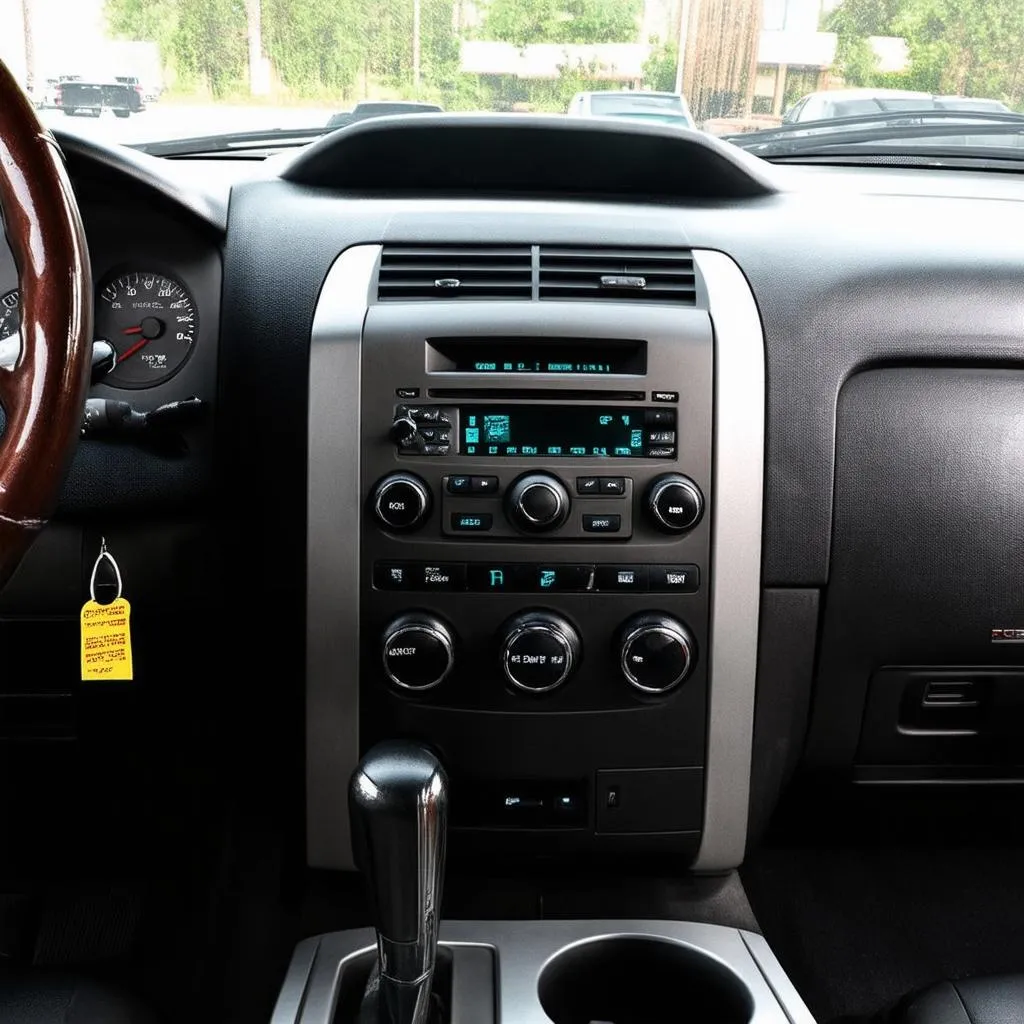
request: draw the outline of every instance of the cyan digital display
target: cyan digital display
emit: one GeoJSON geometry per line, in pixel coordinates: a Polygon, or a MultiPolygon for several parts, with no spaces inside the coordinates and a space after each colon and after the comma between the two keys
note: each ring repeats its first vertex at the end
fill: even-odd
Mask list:
{"type": "Polygon", "coordinates": [[[461,436],[460,451],[464,455],[514,457],[642,457],[645,453],[644,409],[632,407],[527,406],[487,407],[473,406],[460,409],[461,436]]]}

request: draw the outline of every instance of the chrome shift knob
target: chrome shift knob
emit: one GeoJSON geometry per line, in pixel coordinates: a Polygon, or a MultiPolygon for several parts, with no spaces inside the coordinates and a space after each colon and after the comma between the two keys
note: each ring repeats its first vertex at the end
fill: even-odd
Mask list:
{"type": "Polygon", "coordinates": [[[350,781],[349,803],[355,861],[365,878],[377,937],[381,1000],[393,1024],[425,1024],[429,1012],[431,984],[434,969],[444,875],[448,795],[447,777],[439,760],[425,747],[409,741],[386,741],[369,750],[357,767],[350,781]]]}

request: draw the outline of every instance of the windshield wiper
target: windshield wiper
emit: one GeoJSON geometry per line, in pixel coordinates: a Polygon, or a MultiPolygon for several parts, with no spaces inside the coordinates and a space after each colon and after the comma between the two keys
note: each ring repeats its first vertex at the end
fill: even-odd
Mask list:
{"type": "Polygon", "coordinates": [[[946,138],[962,136],[1024,136],[1024,115],[1012,113],[945,110],[887,111],[837,119],[796,123],[753,132],[726,135],[721,138],[757,155],[767,157],[802,154],[807,155],[828,153],[842,147],[862,147],[864,143],[900,141],[915,138],[946,138]]]}
{"type": "Polygon", "coordinates": [[[159,157],[172,157],[235,153],[244,154],[248,151],[294,147],[304,145],[332,130],[325,127],[293,128],[274,128],[255,131],[221,133],[214,135],[136,143],[131,144],[131,148],[159,157]]]}

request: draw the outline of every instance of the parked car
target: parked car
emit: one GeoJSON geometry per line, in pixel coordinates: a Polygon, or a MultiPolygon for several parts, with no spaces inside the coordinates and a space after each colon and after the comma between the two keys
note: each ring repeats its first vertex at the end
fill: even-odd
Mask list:
{"type": "Polygon", "coordinates": [[[329,120],[326,126],[330,129],[340,128],[360,120],[376,117],[405,114],[443,112],[443,108],[436,104],[414,101],[364,101],[359,103],[350,111],[337,112],[329,120]]]}
{"type": "Polygon", "coordinates": [[[140,86],[119,80],[90,82],[74,80],[60,82],[57,104],[67,116],[82,114],[99,117],[104,108],[109,109],[119,118],[127,118],[130,114],[141,112],[145,107],[140,86]]]}
{"type": "Polygon", "coordinates": [[[952,96],[937,96],[929,93],[889,89],[851,89],[815,92],[804,96],[790,107],[783,116],[783,124],[791,124],[886,112],[933,110],[956,110],[986,112],[1009,112],[1009,107],[1000,101],[992,99],[952,96]]]}
{"type": "Polygon", "coordinates": [[[690,129],[696,127],[687,102],[682,95],[675,93],[628,90],[598,91],[577,93],[569,104],[567,115],[573,117],[612,117],[674,125],[690,129]]]}

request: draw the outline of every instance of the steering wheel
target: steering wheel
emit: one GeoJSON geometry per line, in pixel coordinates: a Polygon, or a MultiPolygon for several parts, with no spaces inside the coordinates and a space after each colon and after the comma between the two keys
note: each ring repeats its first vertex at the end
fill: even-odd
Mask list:
{"type": "Polygon", "coordinates": [[[18,272],[21,310],[20,355],[12,369],[0,368],[0,401],[7,419],[0,443],[0,587],[8,579],[56,506],[59,489],[79,436],[88,381],[92,328],[92,287],[90,263],[79,211],[56,141],[39,122],[35,110],[6,66],[0,61],[0,205],[8,241],[18,272]]]}

